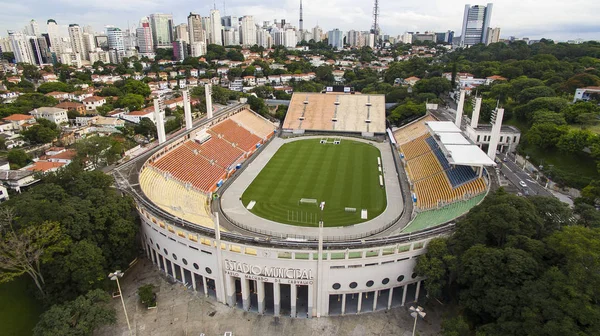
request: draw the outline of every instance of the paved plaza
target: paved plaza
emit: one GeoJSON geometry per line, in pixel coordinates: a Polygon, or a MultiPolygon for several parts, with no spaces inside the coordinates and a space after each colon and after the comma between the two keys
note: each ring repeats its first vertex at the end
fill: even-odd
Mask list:
{"type": "MultiPolygon", "coordinates": [[[[281,318],[244,311],[228,307],[201,293],[197,293],[178,283],[173,284],[146,259],[140,259],[126,274],[121,283],[132,328],[133,335],[170,336],[189,335],[222,336],[226,332],[232,332],[234,336],[318,335],[323,336],[343,335],[362,336],[387,335],[410,336],[412,332],[413,322],[406,307],[373,313],[335,317],[304,319],[281,318]],[[158,308],[149,310],[140,304],[136,292],[138,287],[150,283],[156,285],[158,308]]],[[[425,336],[438,335],[440,331],[441,310],[437,304],[432,307],[425,305],[427,318],[418,322],[417,329],[418,335],[425,336]]],[[[116,297],[112,302],[117,312],[118,320],[116,325],[104,327],[96,332],[96,336],[128,336],[127,326],[120,300],[116,297]]]]}

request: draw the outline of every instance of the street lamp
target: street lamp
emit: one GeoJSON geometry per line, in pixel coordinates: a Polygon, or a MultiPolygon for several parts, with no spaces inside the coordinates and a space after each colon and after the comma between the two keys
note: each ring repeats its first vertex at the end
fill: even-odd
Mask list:
{"type": "Polygon", "coordinates": [[[124,273],[120,270],[116,270],[114,273],[110,273],[108,276],[111,280],[116,281],[118,287],[119,293],[122,303],[129,331],[129,334],[132,335],[131,326],[128,317],[127,312],[122,293],[119,281],[119,278],[123,277],[124,273]]]}
{"type": "Polygon", "coordinates": [[[415,320],[413,329],[412,336],[414,336],[416,331],[416,326],[418,318],[420,317],[424,319],[424,318],[426,315],[423,308],[419,306],[418,305],[416,309],[413,305],[409,308],[411,312],[411,316],[414,317],[415,320]]]}

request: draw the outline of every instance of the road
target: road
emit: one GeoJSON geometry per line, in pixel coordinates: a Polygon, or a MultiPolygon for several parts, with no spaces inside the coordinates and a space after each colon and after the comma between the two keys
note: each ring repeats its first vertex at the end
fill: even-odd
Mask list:
{"type": "Polygon", "coordinates": [[[531,176],[515,163],[514,155],[507,155],[502,153],[497,155],[497,159],[503,160],[501,170],[508,180],[512,183],[525,195],[529,195],[533,196],[536,195],[542,196],[553,197],[555,196],[547,190],[535,180],[535,178],[531,176]],[[520,185],[520,181],[524,181],[527,186],[526,188],[520,185]]]}

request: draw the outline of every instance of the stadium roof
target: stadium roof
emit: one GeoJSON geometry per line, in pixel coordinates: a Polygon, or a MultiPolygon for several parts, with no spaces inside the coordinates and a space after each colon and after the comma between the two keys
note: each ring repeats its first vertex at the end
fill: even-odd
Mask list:
{"type": "Polygon", "coordinates": [[[426,124],[433,133],[440,133],[445,132],[456,133],[460,133],[461,131],[453,122],[447,121],[428,121],[430,122],[426,122],[426,124]]]}
{"type": "Polygon", "coordinates": [[[443,147],[445,147],[445,151],[448,153],[447,158],[449,163],[459,165],[482,166],[494,166],[495,162],[488,157],[478,146],[474,145],[448,145],[443,147]]]}
{"type": "Polygon", "coordinates": [[[438,136],[440,141],[444,146],[451,145],[471,145],[471,143],[460,133],[440,133],[436,136],[438,136]]]}

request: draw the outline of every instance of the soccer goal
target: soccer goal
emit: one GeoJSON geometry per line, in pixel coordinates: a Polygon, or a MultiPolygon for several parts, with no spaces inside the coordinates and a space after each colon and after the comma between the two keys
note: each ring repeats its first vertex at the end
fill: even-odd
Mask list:
{"type": "Polygon", "coordinates": [[[333,144],[337,145],[341,143],[341,138],[323,138],[320,140],[320,144],[333,144]]]}

